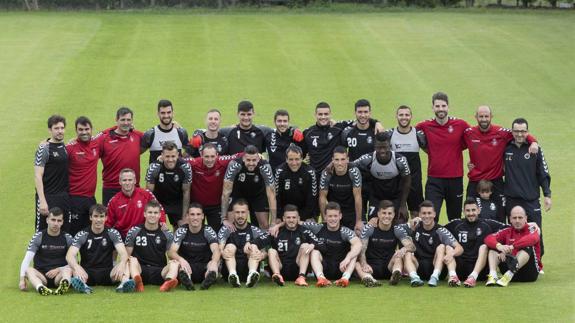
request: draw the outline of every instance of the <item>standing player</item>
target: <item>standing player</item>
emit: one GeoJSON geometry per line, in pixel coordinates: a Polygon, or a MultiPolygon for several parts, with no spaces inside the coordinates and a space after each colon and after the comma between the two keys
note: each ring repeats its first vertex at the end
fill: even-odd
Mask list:
{"type": "Polygon", "coordinates": [[[303,134],[300,130],[289,125],[289,113],[285,110],[277,110],[274,115],[274,123],[276,128],[266,134],[265,139],[265,143],[268,155],[268,159],[271,167],[274,172],[281,164],[285,162],[286,150],[291,144],[295,144],[299,146],[303,146],[303,134]]]}
{"type": "Polygon", "coordinates": [[[51,294],[60,295],[66,292],[70,284],[71,274],[71,270],[66,261],[66,253],[72,242],[72,237],[61,230],[64,220],[64,216],[62,210],[56,207],[50,209],[48,216],[46,217],[47,225],[47,229],[37,232],[32,238],[28,246],[27,251],[21,265],[19,288],[23,291],[27,290],[26,277],[40,295],[46,296],[51,294]],[[29,267],[32,259],[34,263],[34,267],[29,267]],[[57,286],[56,290],[49,289],[57,286]]]}
{"type": "Polygon", "coordinates": [[[265,150],[265,137],[267,132],[272,130],[270,128],[262,126],[255,126],[253,123],[253,118],[255,113],[253,104],[249,101],[241,101],[238,105],[237,112],[239,123],[234,127],[221,129],[221,131],[228,139],[228,154],[234,154],[242,152],[248,145],[252,145],[256,147],[259,153],[263,153],[265,150]]]}
{"type": "Polygon", "coordinates": [[[419,205],[423,200],[421,161],[419,153],[420,149],[427,150],[427,140],[423,131],[418,130],[411,126],[412,114],[411,108],[402,104],[396,111],[397,127],[388,131],[392,150],[400,154],[406,158],[408,163],[411,177],[410,191],[407,200],[407,204],[411,217],[414,218],[418,216],[419,205]]]}
{"type": "Polygon", "coordinates": [[[143,136],[141,143],[142,152],[148,149],[150,150],[149,164],[155,162],[162,152],[162,148],[165,143],[170,142],[175,144],[179,153],[188,155],[191,152],[189,144],[188,134],[186,130],[180,126],[174,126],[173,120],[174,112],[172,103],[168,100],[159,100],[157,107],[157,112],[160,122],[158,125],[146,131],[143,136]]]}
{"type": "Polygon", "coordinates": [[[250,211],[251,223],[263,229],[267,229],[269,225],[270,212],[271,214],[271,223],[275,223],[277,219],[276,212],[277,211],[275,194],[274,179],[269,163],[261,158],[256,147],[250,145],[245,148],[243,158],[232,161],[227,168],[224,181],[223,192],[221,196],[221,209],[222,223],[232,229],[232,222],[226,219],[229,205],[234,203],[230,199],[234,200],[241,199],[247,199],[250,211]]]}
{"type": "Polygon", "coordinates": [[[190,190],[192,179],[192,172],[190,164],[178,158],[178,149],[175,143],[171,142],[167,142],[162,145],[161,161],[152,162],[149,167],[146,176],[146,188],[154,194],[163,207],[173,227],[177,227],[183,223],[183,218],[187,211],[190,201],[190,190]]]}
{"type": "Polygon", "coordinates": [[[90,212],[90,217],[91,225],[78,233],[74,238],[73,242],[66,255],[66,259],[74,274],[71,284],[74,289],[79,292],[88,294],[92,293],[92,288],[88,285],[111,285],[115,282],[120,282],[116,289],[116,292],[130,292],[134,290],[135,286],[135,282],[129,278],[128,255],[119,232],[116,230],[105,226],[106,218],[106,208],[100,204],[96,204],[91,207],[90,212]],[[116,251],[120,259],[114,267],[114,251],[116,251]],[[78,252],[80,255],[80,264],[78,264],[77,258],[78,252]]]}
{"type": "Polygon", "coordinates": [[[192,153],[191,155],[193,158],[200,157],[200,153],[204,144],[209,143],[213,143],[219,155],[224,155],[228,154],[228,137],[220,132],[221,114],[218,109],[212,109],[208,111],[206,118],[206,129],[204,130],[199,129],[194,132],[193,137],[190,141],[192,148],[192,153]]]}
{"type": "Polygon", "coordinates": [[[428,145],[427,151],[428,155],[428,177],[425,188],[425,197],[432,202],[435,208],[435,213],[439,216],[444,199],[446,203],[447,215],[449,220],[461,217],[461,211],[463,195],[463,156],[462,151],[466,148],[463,136],[464,130],[470,127],[466,121],[448,116],[448,97],[445,93],[439,92],[432,95],[432,108],[435,115],[435,119],[419,122],[415,129],[423,131],[427,139],[428,145]]]}
{"type": "Polygon", "coordinates": [[[327,169],[323,171],[320,179],[319,208],[325,222],[326,206],[329,201],[337,202],[341,209],[342,215],[342,225],[359,233],[363,225],[362,218],[362,202],[361,193],[362,187],[361,174],[357,167],[349,165],[349,159],[346,151],[344,147],[339,146],[334,149],[332,161],[333,165],[333,170],[327,169]]]}
{"type": "Polygon", "coordinates": [[[390,279],[389,283],[396,286],[401,278],[403,267],[403,259],[407,252],[415,252],[415,247],[411,238],[408,233],[409,229],[406,224],[394,225],[395,211],[394,203],[388,200],[382,200],[378,206],[377,216],[378,220],[377,226],[373,226],[369,224],[363,227],[360,237],[362,244],[362,250],[359,261],[356,265],[356,271],[363,284],[367,287],[379,286],[380,284],[376,279],[390,279]]]}
{"type": "Polygon", "coordinates": [[[129,265],[130,275],[136,283],[135,290],[138,292],[144,292],[144,284],[161,285],[160,292],[168,292],[179,284],[177,279],[179,264],[176,260],[168,263],[166,259],[166,253],[170,248],[173,241],[173,236],[171,232],[162,230],[159,224],[162,206],[156,201],[152,200],[146,204],[144,213],[145,223],[131,228],[127,234],[125,242],[126,248],[129,257],[129,265]]]}
{"type": "Polygon", "coordinates": [[[193,283],[201,283],[201,289],[207,289],[216,282],[221,253],[218,243],[216,232],[209,226],[204,226],[204,213],[200,204],[194,202],[190,204],[185,220],[185,224],[176,230],[174,241],[168,253],[169,258],[178,262],[181,268],[178,277],[181,283],[189,290],[194,289],[193,283]]]}
{"type": "Polygon", "coordinates": [[[275,178],[278,214],[283,214],[285,206],[289,204],[295,205],[299,211],[302,220],[315,220],[315,216],[314,211],[317,206],[317,181],[313,167],[303,163],[303,153],[301,148],[292,144],[286,149],[285,162],[276,169],[275,178]]]}
{"type": "Polygon", "coordinates": [[[57,115],[52,115],[47,122],[50,135],[47,144],[41,143],[36,152],[34,166],[34,174],[36,193],[35,197],[36,209],[35,231],[38,232],[47,228],[47,223],[44,218],[49,214],[49,208],[58,207],[63,211],[64,215],[63,231],[68,232],[70,225],[70,207],[69,186],[68,163],[67,151],[63,142],[66,123],[65,117],[57,115]]]}
{"type": "Polygon", "coordinates": [[[248,223],[247,219],[250,212],[247,201],[243,199],[237,199],[232,208],[233,228],[223,225],[218,234],[219,244],[228,274],[228,282],[234,287],[240,287],[240,281],[245,280],[248,288],[253,287],[259,281],[260,275],[258,271],[260,262],[266,258],[266,253],[264,249],[269,245],[269,234],[255,226],[248,223]]]}

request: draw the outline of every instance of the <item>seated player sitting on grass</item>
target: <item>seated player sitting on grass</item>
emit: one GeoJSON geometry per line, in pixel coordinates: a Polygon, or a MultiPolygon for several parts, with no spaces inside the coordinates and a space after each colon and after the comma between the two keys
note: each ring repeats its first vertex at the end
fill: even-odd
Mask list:
{"type": "Polygon", "coordinates": [[[532,282],[537,280],[539,273],[543,267],[540,255],[540,236],[538,227],[533,224],[527,223],[527,216],[525,211],[521,206],[517,206],[511,209],[509,220],[512,226],[486,237],[484,242],[490,249],[488,256],[489,270],[488,279],[485,286],[499,286],[506,287],[511,281],[518,282],[532,282]],[[501,272],[505,273],[498,279],[497,270],[498,265],[501,272]]]}
{"type": "Polygon", "coordinates": [[[58,206],[50,209],[47,217],[45,217],[47,224],[47,228],[36,233],[32,238],[28,246],[27,251],[21,265],[19,289],[23,291],[27,290],[26,278],[38,292],[42,296],[53,295],[59,295],[65,293],[68,289],[71,277],[71,270],[66,261],[66,253],[72,242],[72,237],[61,230],[64,220],[63,212],[58,206]],[[33,267],[29,267],[31,260],[35,263],[33,267]],[[58,288],[54,291],[50,288],[58,288]]]}
{"type": "Polygon", "coordinates": [[[165,292],[169,291],[178,285],[177,277],[178,273],[179,263],[173,260],[168,263],[166,259],[166,253],[173,241],[173,236],[171,232],[162,230],[159,224],[162,206],[155,199],[147,203],[144,210],[145,223],[132,227],[128,232],[125,242],[127,252],[129,256],[129,265],[130,275],[136,283],[135,288],[136,292],[144,292],[144,284],[156,285],[160,285],[160,291],[165,292]]]}
{"type": "Polygon", "coordinates": [[[405,224],[400,224],[394,225],[394,218],[396,220],[394,203],[389,200],[383,200],[378,204],[377,219],[377,224],[374,226],[368,224],[363,227],[360,237],[362,244],[362,251],[356,264],[356,271],[363,284],[367,287],[381,286],[381,284],[377,279],[390,279],[390,285],[396,285],[400,281],[403,269],[403,259],[406,254],[415,252],[415,246],[409,234],[409,227],[405,224]]]}
{"type": "Polygon", "coordinates": [[[116,282],[121,282],[116,288],[116,292],[134,292],[135,282],[129,278],[128,257],[126,249],[119,232],[115,229],[105,227],[106,217],[106,207],[100,204],[95,204],[89,209],[91,225],[77,233],[66,255],[66,259],[73,271],[74,276],[71,281],[72,286],[77,292],[89,294],[94,290],[89,286],[100,285],[112,285],[116,282]],[[120,258],[119,262],[114,267],[113,262],[114,260],[113,255],[114,249],[120,258]],[[80,254],[80,263],[77,262],[77,254],[80,254]]]}
{"type": "Polygon", "coordinates": [[[207,289],[216,282],[221,253],[219,248],[217,236],[214,230],[208,225],[204,225],[204,214],[202,205],[192,202],[184,219],[184,225],[179,228],[175,233],[174,241],[171,246],[168,252],[168,257],[179,263],[180,269],[178,278],[184,287],[188,290],[194,290],[194,283],[201,283],[201,289],[207,289]]]}

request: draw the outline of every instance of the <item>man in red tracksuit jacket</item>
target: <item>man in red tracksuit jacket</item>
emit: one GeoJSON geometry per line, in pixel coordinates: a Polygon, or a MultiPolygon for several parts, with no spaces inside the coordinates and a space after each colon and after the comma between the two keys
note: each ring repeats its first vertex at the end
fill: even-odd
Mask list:
{"type": "Polygon", "coordinates": [[[510,281],[531,282],[537,280],[539,273],[543,266],[540,255],[540,238],[538,226],[527,222],[527,216],[525,210],[520,206],[516,206],[511,211],[509,219],[512,227],[501,230],[486,237],[484,243],[491,249],[488,256],[489,268],[490,272],[485,286],[491,286],[498,285],[504,287],[508,285],[510,281]],[[499,264],[501,272],[505,272],[501,278],[497,279],[497,267],[499,264]]]}

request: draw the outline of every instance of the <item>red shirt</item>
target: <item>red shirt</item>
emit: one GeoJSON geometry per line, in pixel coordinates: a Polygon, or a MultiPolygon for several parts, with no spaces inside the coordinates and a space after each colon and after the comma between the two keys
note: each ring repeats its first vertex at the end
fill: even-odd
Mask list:
{"type": "MultiPolygon", "coordinates": [[[[503,128],[497,125],[492,125],[486,132],[482,132],[478,125],[465,130],[464,136],[465,144],[469,150],[470,162],[474,164],[473,169],[468,172],[469,181],[479,181],[483,179],[490,180],[501,178],[504,174],[503,165],[504,164],[503,157],[506,145],[514,138],[510,129],[503,128]]],[[[528,135],[528,142],[534,142],[535,138],[528,135]]]]}
{"type": "MultiPolygon", "coordinates": [[[[121,191],[115,194],[109,202],[107,208],[107,215],[106,226],[117,229],[123,237],[125,237],[130,228],[145,222],[144,213],[145,207],[148,202],[152,200],[156,200],[155,196],[150,191],[136,187],[131,196],[127,196],[121,191]]],[[[162,207],[161,212],[160,222],[165,223],[166,219],[164,210],[162,207]]]]}
{"type": "Polygon", "coordinates": [[[223,190],[223,182],[227,167],[230,162],[241,154],[237,154],[232,156],[220,156],[212,168],[208,168],[204,165],[201,157],[194,158],[188,160],[192,168],[191,201],[199,203],[203,206],[216,206],[221,204],[221,198],[223,190]]]}
{"type": "Polygon", "coordinates": [[[112,131],[101,134],[98,138],[100,145],[100,154],[103,166],[103,187],[106,188],[120,189],[119,178],[120,171],[125,168],[129,168],[135,171],[136,175],[136,185],[139,186],[140,178],[140,145],[143,134],[136,130],[132,130],[125,136],[121,136],[112,131]]]}
{"type": "Polygon", "coordinates": [[[97,183],[97,170],[98,160],[100,156],[99,143],[96,139],[87,142],[83,142],[79,140],[66,146],[68,157],[68,165],[70,189],[70,195],[89,197],[94,197],[97,183]]]}
{"type": "Polygon", "coordinates": [[[512,245],[514,248],[511,254],[516,255],[521,250],[527,247],[534,247],[536,259],[540,269],[544,268],[541,262],[540,251],[540,238],[539,233],[536,227],[525,224],[526,225],[519,230],[517,230],[512,227],[505,228],[495,233],[489,235],[484,239],[484,243],[491,249],[496,250],[497,243],[500,243],[504,245],[512,245]]]}
{"type": "Polygon", "coordinates": [[[439,178],[454,178],[463,176],[463,156],[462,151],[466,149],[465,143],[463,139],[463,133],[470,125],[466,121],[452,117],[448,117],[446,124],[441,125],[434,119],[420,122],[416,125],[416,129],[423,131],[427,139],[428,161],[428,176],[439,178]]]}

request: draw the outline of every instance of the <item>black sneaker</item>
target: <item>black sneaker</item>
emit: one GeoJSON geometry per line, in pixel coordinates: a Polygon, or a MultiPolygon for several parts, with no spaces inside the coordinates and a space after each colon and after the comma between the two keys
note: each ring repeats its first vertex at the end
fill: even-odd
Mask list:
{"type": "Polygon", "coordinates": [[[53,294],[53,291],[50,289],[44,286],[40,286],[38,289],[38,293],[43,296],[48,296],[53,294]]]}
{"type": "Polygon", "coordinates": [[[518,261],[516,257],[508,254],[506,257],[505,262],[507,266],[509,271],[511,271],[514,275],[518,270],[518,261]]]}
{"type": "Polygon", "coordinates": [[[239,288],[241,286],[238,275],[237,277],[237,274],[229,274],[228,277],[228,282],[235,288],[239,288]]]}
{"type": "Polygon", "coordinates": [[[67,292],[70,286],[70,284],[67,279],[62,279],[58,287],[54,292],[54,295],[62,295],[67,292]]]}
{"type": "Polygon", "coordinates": [[[250,288],[256,285],[260,278],[260,274],[257,272],[253,272],[248,275],[246,285],[249,289],[250,288]]]}
{"type": "Polygon", "coordinates": [[[206,290],[217,281],[217,273],[213,271],[209,271],[207,274],[206,278],[202,281],[200,289],[202,290],[206,290]]]}
{"type": "Polygon", "coordinates": [[[178,274],[178,279],[180,283],[184,286],[186,290],[190,291],[191,290],[195,290],[193,283],[190,277],[185,271],[181,270],[178,274]]]}

